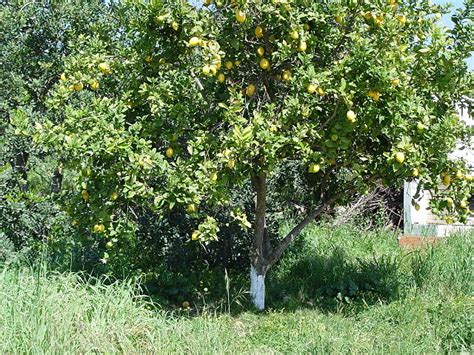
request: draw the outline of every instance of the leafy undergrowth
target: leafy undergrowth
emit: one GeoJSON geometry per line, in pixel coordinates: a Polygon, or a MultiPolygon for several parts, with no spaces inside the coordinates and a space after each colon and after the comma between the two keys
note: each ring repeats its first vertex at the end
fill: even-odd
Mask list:
{"type": "Polygon", "coordinates": [[[112,283],[108,280],[98,280],[72,273],[54,273],[43,267],[9,266],[0,271],[0,353],[56,353],[69,352],[140,353],[144,352],[165,353],[297,353],[320,352],[351,353],[400,353],[472,351],[472,316],[473,312],[471,255],[473,235],[456,236],[434,247],[416,251],[403,251],[398,248],[394,234],[386,231],[365,232],[349,227],[334,229],[313,226],[269,275],[268,311],[260,314],[233,304],[234,295],[230,291],[228,304],[233,306],[233,313],[204,306],[183,311],[162,309],[143,294],[138,282],[133,280],[112,283]]]}

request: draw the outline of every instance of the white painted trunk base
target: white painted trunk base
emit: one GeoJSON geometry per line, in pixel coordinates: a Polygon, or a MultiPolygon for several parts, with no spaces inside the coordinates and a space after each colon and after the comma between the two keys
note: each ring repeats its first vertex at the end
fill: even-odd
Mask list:
{"type": "Polygon", "coordinates": [[[252,302],[258,310],[264,310],[265,306],[265,275],[259,275],[256,270],[252,265],[250,274],[251,282],[250,294],[252,302]]]}

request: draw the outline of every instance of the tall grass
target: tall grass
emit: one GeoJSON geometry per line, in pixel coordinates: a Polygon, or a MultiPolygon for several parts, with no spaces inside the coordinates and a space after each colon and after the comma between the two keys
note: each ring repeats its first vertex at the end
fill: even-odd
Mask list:
{"type": "Polygon", "coordinates": [[[164,311],[144,296],[136,279],[112,283],[108,280],[89,278],[75,273],[53,273],[43,264],[34,267],[10,266],[0,269],[0,353],[263,353],[422,353],[461,351],[472,351],[472,234],[454,237],[434,247],[416,251],[401,251],[392,233],[386,231],[364,232],[355,228],[343,227],[335,230],[313,226],[272,272],[269,281],[269,310],[261,314],[245,309],[233,314],[213,312],[200,309],[198,317],[194,311],[164,311]]]}

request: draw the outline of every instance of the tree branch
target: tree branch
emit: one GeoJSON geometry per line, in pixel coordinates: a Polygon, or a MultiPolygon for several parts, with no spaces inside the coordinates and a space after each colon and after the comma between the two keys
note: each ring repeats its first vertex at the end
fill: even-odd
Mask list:
{"type": "Polygon", "coordinates": [[[285,238],[281,241],[272,254],[269,259],[269,267],[276,263],[279,260],[283,253],[292,241],[301,233],[304,228],[325,210],[328,206],[334,202],[341,196],[345,194],[345,192],[341,192],[334,195],[326,201],[324,202],[317,208],[311,212],[298,224],[293,228],[285,238]]]}
{"type": "Polygon", "coordinates": [[[340,105],[342,100],[340,96],[339,96],[336,102],[334,111],[330,118],[328,119],[322,124],[321,129],[321,130],[325,128],[336,116],[340,105]]]}

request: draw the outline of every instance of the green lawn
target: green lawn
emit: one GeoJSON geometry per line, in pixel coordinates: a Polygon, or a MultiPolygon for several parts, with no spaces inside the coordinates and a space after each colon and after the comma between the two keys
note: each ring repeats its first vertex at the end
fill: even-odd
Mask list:
{"type": "Polygon", "coordinates": [[[303,241],[294,246],[268,278],[268,311],[260,314],[234,303],[231,314],[208,305],[186,311],[162,309],[140,293],[137,283],[131,280],[110,285],[104,280],[88,279],[72,273],[58,274],[41,267],[9,266],[0,271],[0,353],[62,353],[66,352],[143,353],[289,353],[416,353],[460,351],[472,351],[472,317],[474,304],[472,294],[472,235],[457,236],[435,247],[417,251],[400,251],[393,234],[381,230],[370,233],[346,227],[335,230],[313,226],[305,234],[303,241]]]}

